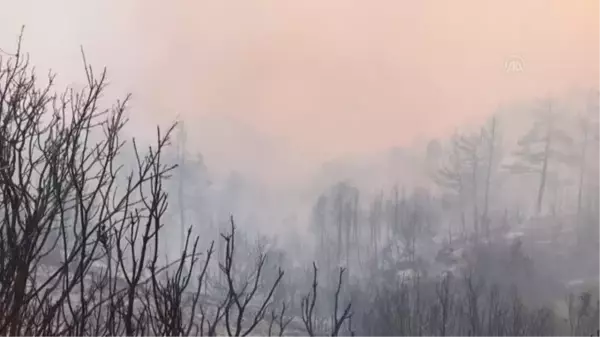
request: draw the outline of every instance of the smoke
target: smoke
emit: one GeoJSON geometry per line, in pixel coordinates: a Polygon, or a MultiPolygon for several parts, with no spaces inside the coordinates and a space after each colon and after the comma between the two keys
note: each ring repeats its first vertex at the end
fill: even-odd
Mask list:
{"type": "MultiPolygon", "coordinates": [[[[99,66],[108,65],[115,89],[133,91],[138,119],[166,122],[180,116],[193,125],[202,125],[206,118],[228,118],[295,150],[312,154],[304,160],[320,160],[341,154],[366,152],[406,144],[419,135],[438,136],[471,119],[482,119],[502,102],[580,87],[596,86],[598,81],[598,5],[596,1],[569,3],[558,1],[512,1],[490,4],[473,1],[461,1],[444,4],[433,2],[388,2],[373,4],[349,1],[307,2],[300,4],[224,4],[216,2],[169,4],[142,1],[125,4],[116,1],[99,4],[81,4],[74,1],[62,1],[49,4],[17,4],[11,4],[3,16],[1,42],[4,49],[11,48],[22,24],[26,25],[25,46],[39,65],[53,68],[65,78],[81,78],[79,46],[83,45],[92,63],[99,66]],[[525,64],[521,74],[506,74],[505,61],[511,57],[520,57],[525,64]]],[[[229,137],[231,142],[240,143],[235,137],[229,137]]]]}
{"type": "Polygon", "coordinates": [[[584,87],[597,86],[598,60],[597,4],[585,1],[573,6],[556,1],[505,2],[491,5],[468,1],[447,4],[392,2],[374,5],[355,2],[335,1],[325,5],[312,2],[290,5],[267,4],[234,6],[211,4],[201,4],[170,8],[148,6],[141,10],[140,35],[144,36],[144,49],[151,54],[150,68],[143,73],[144,92],[160,98],[160,114],[175,110],[200,124],[206,115],[226,116],[246,123],[257,131],[286,142],[294,152],[302,148],[311,154],[306,160],[319,161],[340,155],[362,153],[410,144],[414,138],[447,135],[456,126],[471,122],[478,123],[504,102],[559,93],[576,86],[584,87]],[[516,57],[523,61],[523,72],[507,73],[505,61],[516,57]],[[165,90],[164,82],[178,83],[177,89],[165,90]]]}
{"type": "Polygon", "coordinates": [[[132,91],[132,133],[139,137],[153,137],[154,125],[180,120],[186,123],[189,151],[202,153],[214,180],[225,180],[233,170],[268,187],[275,196],[285,192],[292,199],[308,198],[307,186],[317,189],[322,186],[309,183],[323,163],[343,157],[367,158],[395,147],[407,147],[419,140],[449,136],[458,125],[479,124],[502,104],[565,92],[577,88],[598,87],[598,2],[593,0],[572,2],[540,0],[526,2],[515,0],[498,2],[462,1],[386,1],[382,2],[320,1],[254,3],[192,2],[169,3],[154,1],[83,3],[72,1],[54,1],[50,3],[9,3],[0,15],[0,47],[6,51],[14,47],[21,25],[26,25],[23,47],[41,71],[52,67],[59,75],[59,84],[68,85],[83,80],[80,49],[83,45],[89,62],[98,67],[107,66],[111,83],[108,93],[119,98],[132,91]],[[506,62],[514,58],[522,61],[522,72],[507,72],[506,62]]]}

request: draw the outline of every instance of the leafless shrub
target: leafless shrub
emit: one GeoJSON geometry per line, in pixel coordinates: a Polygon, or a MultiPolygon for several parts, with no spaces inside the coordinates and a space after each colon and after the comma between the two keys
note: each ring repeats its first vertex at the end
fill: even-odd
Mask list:
{"type": "Polygon", "coordinates": [[[251,333],[258,324],[263,320],[274,292],[285,273],[279,268],[278,276],[268,291],[258,303],[256,308],[249,307],[252,301],[258,299],[258,292],[264,265],[267,257],[262,253],[260,253],[256,263],[256,268],[251,279],[244,280],[240,285],[236,285],[234,279],[235,233],[235,224],[231,216],[231,233],[221,235],[225,242],[225,261],[219,265],[221,270],[225,275],[228,289],[226,304],[224,311],[225,325],[227,332],[230,336],[237,336],[241,335],[245,336],[251,333]],[[251,317],[249,326],[243,328],[243,322],[246,314],[251,310],[253,311],[251,317]]]}
{"type": "MultiPolygon", "coordinates": [[[[157,129],[157,143],[142,152],[133,140],[134,168],[128,172],[118,161],[125,142],[119,137],[126,122],[125,111],[128,98],[107,110],[101,110],[99,100],[106,85],[106,71],[96,75],[84,59],[87,86],[79,91],[68,89],[60,95],[53,92],[53,74],[41,90],[27,58],[19,52],[0,61],[0,333],[14,335],[161,335],[216,334],[223,319],[229,335],[247,335],[262,321],[274,291],[283,276],[281,269],[273,284],[264,294],[260,286],[261,274],[266,257],[261,253],[250,279],[238,284],[234,280],[233,271],[235,227],[232,219],[231,233],[224,235],[226,254],[220,268],[227,280],[228,291],[224,299],[216,303],[202,297],[202,289],[206,287],[206,275],[213,252],[213,244],[206,252],[204,263],[198,267],[200,259],[198,240],[189,230],[179,259],[167,265],[160,265],[158,255],[168,201],[163,183],[175,166],[162,163],[162,154],[168,146],[173,126],[164,133],[157,129]]],[[[280,327],[284,329],[283,309],[280,327]]]]}
{"type": "MultiPolygon", "coordinates": [[[[301,316],[307,332],[311,336],[320,335],[321,333],[317,327],[317,320],[319,319],[315,311],[315,306],[317,299],[318,281],[317,283],[318,271],[315,263],[313,261],[313,281],[309,293],[301,298],[301,316]]],[[[351,310],[352,304],[348,302],[340,316],[339,313],[339,306],[340,294],[343,281],[344,268],[340,268],[338,276],[338,280],[334,296],[334,306],[329,327],[331,336],[338,336],[343,325],[347,321],[353,316],[351,310]]],[[[351,326],[349,324],[350,333],[353,334],[351,326]]]]}

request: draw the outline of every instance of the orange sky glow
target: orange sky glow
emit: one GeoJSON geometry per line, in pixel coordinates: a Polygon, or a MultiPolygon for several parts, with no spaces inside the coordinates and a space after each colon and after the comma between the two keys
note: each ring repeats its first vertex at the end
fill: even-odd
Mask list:
{"type": "MultiPolygon", "coordinates": [[[[358,152],[405,144],[420,135],[435,136],[447,134],[454,126],[490,114],[501,102],[560,93],[573,88],[598,88],[598,1],[529,0],[525,1],[387,1],[375,2],[353,1],[259,2],[237,6],[213,3],[169,10],[164,23],[147,29],[163,30],[163,25],[171,25],[166,37],[144,42],[157,52],[150,66],[166,70],[147,73],[146,83],[156,83],[155,92],[164,92],[161,79],[182,79],[188,87],[184,92],[198,102],[197,110],[187,105],[186,115],[226,114],[297,146],[330,153],[358,152]],[[505,72],[505,61],[512,56],[523,60],[523,72],[518,74],[505,72]]],[[[146,7],[145,24],[162,7],[146,7]]]]}
{"type": "MultiPolygon", "coordinates": [[[[48,9],[32,13],[25,4],[1,25],[0,43],[12,42],[20,24],[28,24],[27,41],[34,56],[41,55],[59,71],[70,67],[79,57],[79,45],[84,45],[91,60],[109,67],[112,81],[119,88],[133,91],[137,118],[148,123],[163,122],[182,116],[192,127],[212,118],[231,119],[293,148],[321,159],[348,153],[375,151],[409,143],[418,137],[435,137],[449,134],[457,125],[482,120],[504,102],[554,95],[576,88],[598,88],[599,63],[599,2],[595,0],[425,1],[338,1],[177,2],[147,1],[130,2],[48,4],[48,9]],[[512,56],[523,60],[523,73],[506,73],[504,62],[512,56]],[[39,12],[52,18],[52,25],[45,24],[39,12]],[[54,33],[61,41],[47,41],[54,33]]],[[[213,138],[201,138],[205,142],[227,142],[226,130],[217,130],[213,138]]]]}

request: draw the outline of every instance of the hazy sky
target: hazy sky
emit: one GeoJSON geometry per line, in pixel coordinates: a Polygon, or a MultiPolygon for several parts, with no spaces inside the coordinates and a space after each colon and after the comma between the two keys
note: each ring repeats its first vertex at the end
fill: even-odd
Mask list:
{"type": "Polygon", "coordinates": [[[234,164],[234,160],[222,153],[254,145],[254,152],[242,154],[241,160],[251,160],[253,155],[295,149],[293,163],[350,153],[376,151],[397,145],[407,144],[420,135],[426,137],[447,134],[457,125],[483,118],[503,102],[561,92],[576,87],[598,87],[599,37],[598,0],[426,1],[391,0],[373,1],[172,1],[31,2],[3,1],[0,17],[0,48],[10,51],[21,24],[26,24],[25,47],[40,66],[51,66],[67,79],[81,78],[79,46],[83,45],[93,65],[108,65],[115,93],[134,92],[134,120],[146,125],[171,120],[178,114],[184,117],[204,152],[223,165],[234,164]],[[506,73],[505,61],[512,57],[523,59],[523,73],[506,73]]]}

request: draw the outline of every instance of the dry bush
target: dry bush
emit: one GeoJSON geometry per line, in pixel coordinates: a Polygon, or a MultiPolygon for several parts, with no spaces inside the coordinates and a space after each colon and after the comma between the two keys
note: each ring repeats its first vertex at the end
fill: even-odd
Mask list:
{"type": "Polygon", "coordinates": [[[213,244],[202,257],[197,238],[189,230],[180,257],[166,266],[159,263],[159,250],[168,202],[163,183],[175,166],[163,163],[162,155],[168,146],[173,126],[164,132],[157,128],[156,143],[142,151],[133,139],[134,167],[129,170],[118,162],[126,142],[121,139],[122,130],[127,121],[125,114],[128,97],[108,109],[100,107],[99,100],[106,86],[106,71],[96,74],[84,60],[87,85],[79,91],[68,89],[58,95],[54,90],[54,76],[50,75],[46,84],[41,86],[27,58],[19,49],[15,55],[0,56],[0,333],[11,335],[215,335],[223,329],[230,335],[248,335],[263,321],[274,293],[283,275],[281,269],[274,281],[264,289],[261,274],[267,257],[260,255],[249,278],[238,283],[234,277],[235,226],[231,220],[231,232],[223,235],[227,252],[219,265],[227,283],[221,299],[213,288],[207,296],[207,269],[213,254],[213,244]]]}

